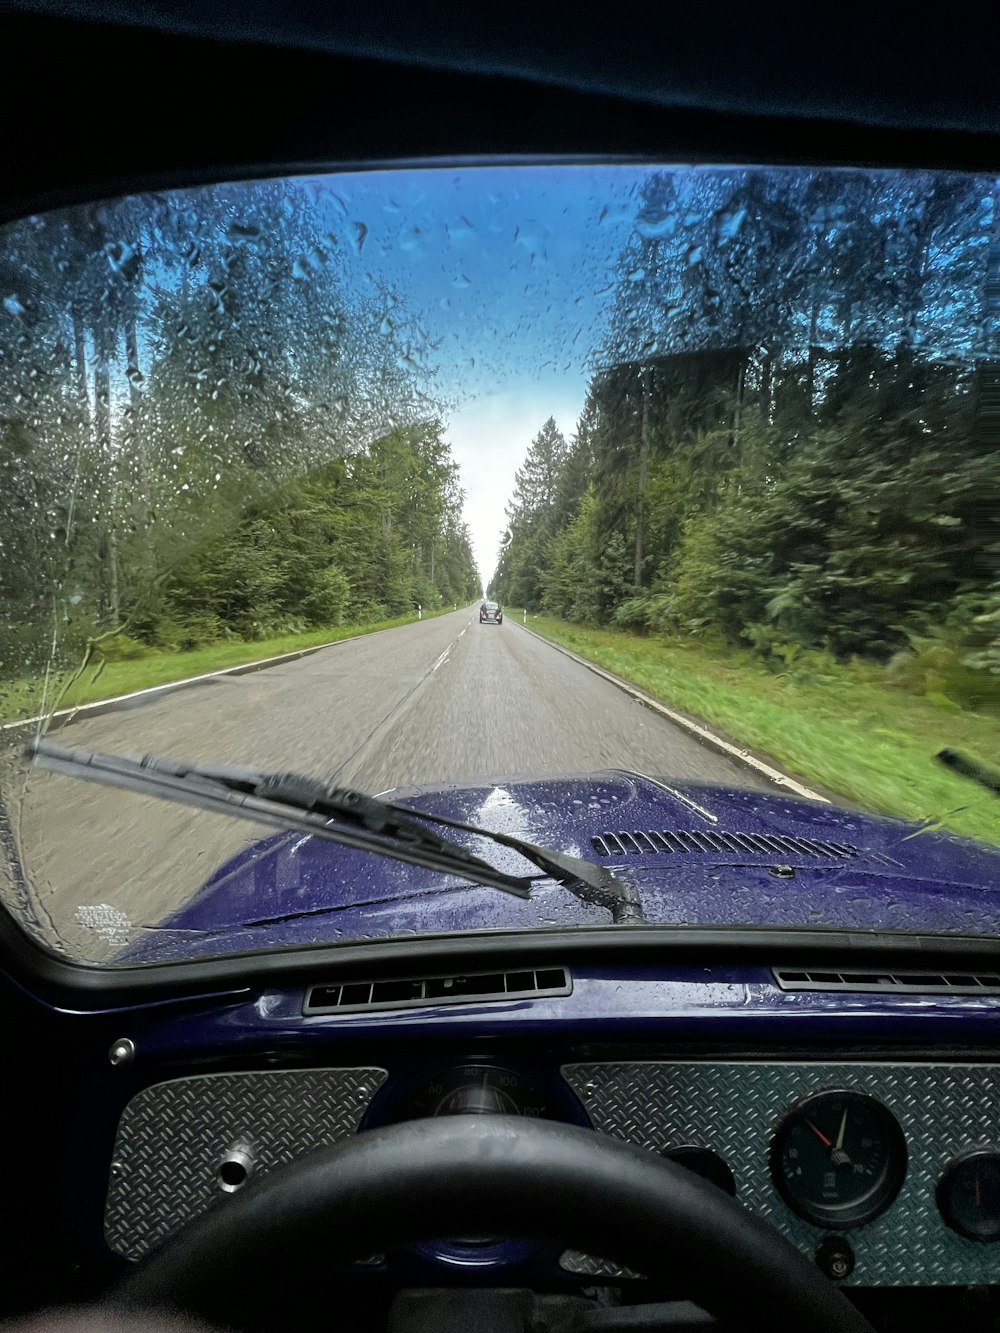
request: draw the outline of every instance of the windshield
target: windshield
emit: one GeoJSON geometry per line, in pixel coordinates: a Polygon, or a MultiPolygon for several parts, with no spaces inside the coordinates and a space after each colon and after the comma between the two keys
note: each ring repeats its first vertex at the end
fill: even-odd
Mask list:
{"type": "Polygon", "coordinates": [[[535,877],[529,898],[287,828],[85,783],[30,766],[24,747],[42,736],[88,750],[304,775],[595,862],[620,879],[650,925],[749,923],[994,933],[1000,930],[1000,803],[980,780],[1000,754],[1000,182],[944,173],[647,166],[503,166],[383,170],[165,191],[30,217],[0,231],[0,891],[6,911],[44,947],[93,964],[132,964],[422,933],[606,924],[607,910],[516,852],[461,831],[454,839],[507,874],[535,877]],[[935,761],[942,749],[959,752],[966,770],[935,761]]]}

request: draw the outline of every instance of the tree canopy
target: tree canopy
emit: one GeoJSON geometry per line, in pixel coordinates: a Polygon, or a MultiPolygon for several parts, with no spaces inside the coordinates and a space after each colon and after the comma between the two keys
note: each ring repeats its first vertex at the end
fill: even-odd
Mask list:
{"type": "Polygon", "coordinates": [[[557,484],[543,493],[525,483],[538,470],[540,436],[531,444],[510,505],[510,531],[490,587],[502,599],[574,620],[728,640],[750,646],[781,663],[803,648],[892,660],[932,641],[973,698],[1000,697],[1000,467],[988,413],[995,352],[987,273],[998,203],[993,181],[922,174],[729,172],[652,175],[645,186],[635,229],[621,252],[611,318],[575,435],[559,457],[557,484]]]}
{"type": "Polygon", "coordinates": [[[474,598],[479,588],[454,460],[446,441],[426,337],[397,294],[375,280],[362,290],[344,281],[345,267],[364,245],[361,225],[338,212],[336,195],[285,180],[120,200],[38,217],[5,230],[0,274],[0,676],[43,670],[55,658],[72,663],[88,641],[126,638],[165,647],[399,613],[474,598]]]}

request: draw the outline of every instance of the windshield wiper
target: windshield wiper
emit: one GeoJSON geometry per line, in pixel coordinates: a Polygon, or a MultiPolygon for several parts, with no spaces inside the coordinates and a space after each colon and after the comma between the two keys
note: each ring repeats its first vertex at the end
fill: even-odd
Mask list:
{"type": "Polygon", "coordinates": [[[73,777],[157,797],[284,830],[298,831],[427,869],[442,871],[528,899],[532,884],[543,876],[520,876],[501,871],[457,843],[438,837],[417,820],[472,833],[514,850],[583,900],[609,909],[615,922],[643,920],[636,889],[598,865],[507,835],[397,806],[346,788],[328,786],[315,779],[292,773],[268,774],[244,767],[198,765],[149,754],[140,759],[61,745],[41,737],[28,744],[25,753],[38,766],[73,777]]]}
{"type": "Polygon", "coordinates": [[[388,803],[388,809],[409,814],[440,826],[473,833],[516,851],[572,892],[579,900],[606,908],[610,912],[615,925],[645,921],[641,898],[635,885],[629,880],[589,861],[534,844],[518,837],[388,803]]]}
{"type": "Polygon", "coordinates": [[[935,757],[940,763],[991,792],[995,796],[1000,797],[1000,773],[985,766],[977,761],[954,750],[943,749],[935,757]]]}

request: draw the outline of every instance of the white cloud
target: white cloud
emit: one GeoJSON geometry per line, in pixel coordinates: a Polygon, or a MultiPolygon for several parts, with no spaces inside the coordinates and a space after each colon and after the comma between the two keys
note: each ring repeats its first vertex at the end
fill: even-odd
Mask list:
{"type": "Polygon", "coordinates": [[[521,465],[530,443],[549,416],[553,416],[559,429],[567,438],[574,432],[586,395],[586,378],[578,370],[546,377],[504,383],[503,391],[474,399],[451,415],[446,433],[461,469],[461,482],[466,494],[465,514],[470,528],[475,556],[485,587],[495,567],[499,542],[506,525],[504,509],[513,490],[515,470],[521,465]]]}

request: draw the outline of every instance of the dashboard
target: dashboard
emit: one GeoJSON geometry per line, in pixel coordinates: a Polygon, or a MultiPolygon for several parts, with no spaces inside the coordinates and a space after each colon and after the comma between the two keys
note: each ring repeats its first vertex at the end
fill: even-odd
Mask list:
{"type": "MultiPolygon", "coordinates": [[[[1000,993],[920,991],[915,980],[879,991],[790,988],[778,970],[758,962],[610,957],[603,947],[585,955],[519,952],[499,973],[448,972],[456,963],[446,951],[428,961],[418,982],[398,968],[370,982],[367,961],[248,978],[208,992],[194,990],[85,1010],[32,996],[0,977],[0,994],[24,1095],[4,1101],[11,1195],[19,1220],[2,1275],[27,1307],[99,1299],[135,1264],[207,1210],[225,1207],[253,1182],[299,1157],[399,1121],[457,1114],[505,1114],[567,1123],[670,1157],[731,1194],[852,1291],[879,1328],[933,1312],[941,1328],[960,1315],[968,1327],[992,1327],[966,1301],[994,1302],[1000,1258],[1000,993]]],[[[654,1273],[628,1274],[600,1253],[578,1254],[559,1243],[452,1236],[336,1265],[339,1291],[362,1312],[403,1289],[488,1286],[577,1296],[596,1288],[627,1304],[689,1298],[668,1250],[654,1273]]]]}
{"type": "MultiPolygon", "coordinates": [[[[414,1058],[313,1067],[202,1073],[149,1083],[128,1100],[117,1123],[102,1222],[107,1246],[122,1259],[138,1260],[198,1214],[242,1188],[252,1178],[306,1153],[380,1125],[426,1116],[493,1113],[555,1119],[583,1125],[673,1159],[711,1181],[767,1220],[840,1282],[861,1286],[972,1285],[994,1282],[1000,1253],[1000,1066],[973,1062],[648,1058],[614,1058],[614,1051],[598,1059],[414,1058]]],[[[551,1266],[565,1278],[640,1281],[602,1257],[481,1239],[444,1241],[420,1248],[426,1262],[482,1270],[528,1264],[538,1281],[551,1266]]],[[[391,1259],[371,1255],[364,1265],[382,1270],[391,1259]]]]}

